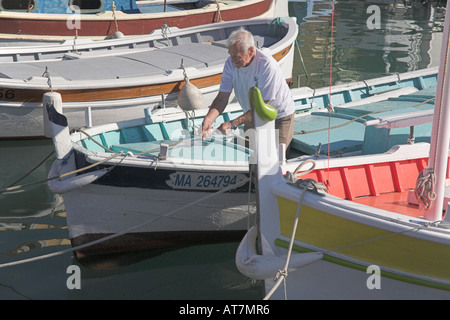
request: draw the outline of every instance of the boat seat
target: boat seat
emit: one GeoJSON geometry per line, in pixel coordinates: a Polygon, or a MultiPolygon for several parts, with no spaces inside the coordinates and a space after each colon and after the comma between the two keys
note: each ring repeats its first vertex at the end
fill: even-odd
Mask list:
{"type": "MultiPolygon", "coordinates": [[[[362,151],[363,154],[374,154],[384,152],[388,150],[395,145],[408,143],[408,140],[411,135],[411,127],[387,128],[378,128],[375,126],[367,126],[365,132],[362,151]]],[[[430,142],[431,136],[432,122],[428,123],[420,124],[414,126],[413,133],[414,143],[421,142],[430,142]]],[[[420,106],[407,108],[381,113],[368,117],[374,119],[391,115],[397,115],[401,113],[408,114],[414,114],[421,111],[433,109],[433,105],[427,103],[420,106]]]]}
{"type": "MultiPolygon", "coordinates": [[[[364,122],[384,116],[428,110],[434,108],[434,100],[429,100],[434,97],[435,87],[422,90],[381,101],[350,107],[335,107],[330,119],[330,155],[359,151],[363,154],[373,154],[385,152],[394,145],[407,143],[410,135],[410,127],[391,129],[387,128],[365,127],[364,122]]],[[[304,117],[300,116],[295,119],[292,147],[305,154],[315,154],[321,143],[320,154],[328,154],[328,129],[329,123],[328,112],[313,112],[309,115],[304,117]],[[302,131],[309,132],[305,134],[298,133],[302,131]]],[[[414,126],[414,134],[415,142],[429,142],[431,134],[431,123],[414,126]]]]}
{"type": "Polygon", "coordinates": [[[147,156],[158,156],[160,149],[161,142],[162,143],[170,144],[174,142],[170,140],[160,140],[158,141],[151,141],[141,142],[127,143],[115,145],[112,145],[111,148],[114,152],[122,152],[126,153],[131,152],[135,155],[140,154],[147,156]]]}

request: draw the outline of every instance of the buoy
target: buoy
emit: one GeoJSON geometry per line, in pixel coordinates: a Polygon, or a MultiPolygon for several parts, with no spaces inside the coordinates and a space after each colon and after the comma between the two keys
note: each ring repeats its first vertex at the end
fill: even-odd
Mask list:
{"type": "Polygon", "coordinates": [[[123,38],[124,36],[124,34],[122,32],[118,31],[117,31],[113,34],[112,38],[115,39],[123,38]]]}
{"type": "Polygon", "coordinates": [[[203,108],[203,97],[201,91],[187,79],[185,84],[180,91],[178,95],[178,104],[182,110],[194,110],[203,108]]]}

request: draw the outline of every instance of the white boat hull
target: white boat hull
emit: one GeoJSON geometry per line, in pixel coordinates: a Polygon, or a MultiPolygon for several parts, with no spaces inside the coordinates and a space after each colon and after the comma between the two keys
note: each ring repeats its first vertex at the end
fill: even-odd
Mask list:
{"type": "MultiPolygon", "coordinates": [[[[140,118],[144,117],[144,109],[161,106],[161,97],[159,96],[146,97],[139,99],[131,99],[118,101],[91,102],[87,102],[81,106],[80,103],[75,104],[65,103],[63,106],[63,113],[67,117],[70,128],[78,128],[95,126],[140,118]]],[[[43,125],[43,115],[42,104],[30,104],[27,106],[0,104],[0,138],[5,140],[34,138],[44,136],[43,125]]],[[[203,95],[203,106],[205,110],[210,105],[218,92],[219,86],[213,86],[205,90],[201,90],[203,95]]],[[[172,99],[166,102],[169,107],[176,106],[176,97],[172,97],[172,99]]]]}
{"type": "Polygon", "coordinates": [[[106,241],[92,247],[87,247],[83,252],[105,253],[119,251],[133,251],[141,249],[157,249],[197,243],[229,241],[241,239],[249,224],[253,224],[253,217],[248,215],[248,193],[225,193],[190,206],[195,201],[209,194],[204,192],[181,191],[175,190],[171,191],[139,188],[129,188],[91,184],[64,194],[63,195],[67,216],[70,239],[74,248],[104,237],[117,234],[118,238],[106,241]],[[132,241],[133,236],[140,241],[132,241]]]}

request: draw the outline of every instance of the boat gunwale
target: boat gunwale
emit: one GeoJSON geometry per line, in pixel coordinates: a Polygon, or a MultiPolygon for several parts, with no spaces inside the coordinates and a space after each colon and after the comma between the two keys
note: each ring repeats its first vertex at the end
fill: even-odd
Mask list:
{"type": "MultiPolygon", "coordinates": [[[[245,23],[246,26],[262,25],[269,24],[275,20],[272,18],[259,18],[250,20],[246,19],[226,21],[219,24],[218,23],[214,23],[186,28],[168,27],[169,39],[189,35],[200,33],[200,35],[204,32],[209,32],[215,30],[223,29],[224,24],[226,28],[235,28],[245,23]]],[[[156,29],[149,34],[126,37],[114,39],[100,40],[95,41],[88,39],[81,39],[84,41],[76,43],[76,50],[83,50],[93,48],[97,49],[103,47],[112,47],[128,45],[136,43],[142,43],[161,40],[162,42],[166,39],[160,29],[156,29]]],[[[17,50],[19,50],[23,53],[36,53],[38,49],[40,52],[50,52],[57,51],[57,52],[69,50],[73,53],[75,42],[71,39],[60,43],[48,45],[11,46],[0,48],[0,55],[17,54],[17,50]]],[[[160,49],[149,47],[142,50],[160,49]]],[[[18,62],[1,62],[4,63],[21,63],[20,61],[18,62]]],[[[289,34],[289,27],[287,27],[288,32],[286,38],[289,34]]],[[[221,40],[227,40],[225,38],[221,40]]],[[[24,61],[25,63],[30,61],[24,61]]]]}
{"type": "MultiPolygon", "coordinates": [[[[148,86],[164,84],[170,85],[174,83],[184,82],[185,77],[182,69],[174,69],[172,73],[168,74],[163,74],[151,77],[146,76],[132,77],[126,77],[115,79],[107,79],[91,80],[87,82],[84,80],[68,80],[58,77],[52,77],[52,88],[56,91],[85,90],[90,89],[94,92],[104,89],[117,89],[117,87],[125,88],[136,87],[144,85],[148,86]]],[[[284,54],[279,61],[288,56],[288,52],[291,50],[294,45],[295,38],[298,31],[294,19],[289,19],[281,23],[286,27],[287,31],[285,36],[274,44],[266,48],[262,48],[263,51],[272,56],[284,54]],[[284,51],[289,48],[287,53],[284,51]],[[293,30],[294,24],[295,24],[295,30],[293,30]]],[[[0,78],[0,85],[3,90],[23,90],[25,94],[29,90],[49,90],[48,79],[44,77],[29,78],[28,82],[22,79],[14,79],[0,78]],[[37,83],[32,82],[35,78],[37,83]]],[[[218,65],[199,69],[191,67],[185,69],[189,74],[192,81],[204,79],[215,76],[222,73],[223,65],[218,65]]],[[[262,19],[265,21],[273,21],[273,19],[262,19]]],[[[206,86],[217,85],[217,82],[206,86]]],[[[253,20],[255,24],[261,21],[253,20]]],[[[235,21],[230,22],[234,25],[235,21]]],[[[17,101],[21,103],[26,101],[17,101]]],[[[14,103],[14,101],[6,101],[14,103]]]]}

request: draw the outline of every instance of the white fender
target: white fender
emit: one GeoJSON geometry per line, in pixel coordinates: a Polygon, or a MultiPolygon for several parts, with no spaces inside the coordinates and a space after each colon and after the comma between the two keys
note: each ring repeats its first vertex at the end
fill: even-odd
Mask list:
{"type": "Polygon", "coordinates": [[[178,104],[182,110],[195,110],[203,108],[203,97],[201,91],[194,85],[187,80],[186,82],[178,94],[178,104]]]}
{"type": "MultiPolygon", "coordinates": [[[[107,169],[102,169],[90,172],[79,175],[72,175],[62,179],[54,179],[47,181],[47,185],[51,191],[58,194],[62,194],[87,185],[95,181],[104,175],[107,171],[107,169]]],[[[49,178],[58,176],[61,168],[61,162],[57,161],[52,165],[49,174],[49,178]]]]}
{"type": "MultiPolygon", "coordinates": [[[[277,256],[270,256],[258,255],[256,249],[257,230],[255,226],[252,226],[244,237],[239,246],[236,253],[236,264],[239,271],[244,275],[255,280],[262,280],[270,278],[274,278],[278,271],[284,269],[287,257],[287,255],[277,256]]],[[[322,259],[323,254],[318,252],[300,253],[293,253],[291,254],[288,271],[292,271],[309,264],[322,259]]]]}

